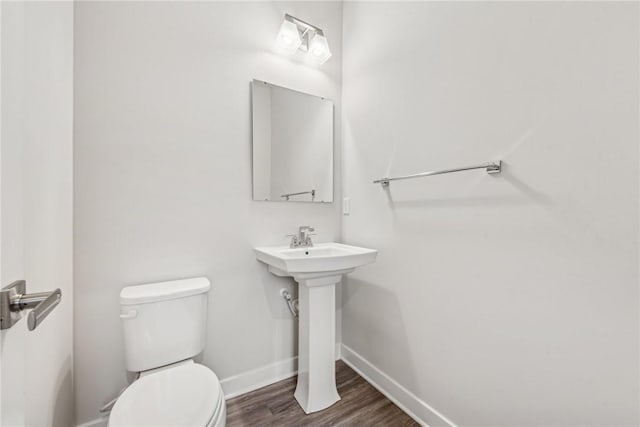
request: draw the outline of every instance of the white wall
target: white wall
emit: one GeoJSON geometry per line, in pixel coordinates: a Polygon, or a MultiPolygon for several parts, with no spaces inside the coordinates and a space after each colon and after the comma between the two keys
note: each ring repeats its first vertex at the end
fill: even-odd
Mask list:
{"type": "Polygon", "coordinates": [[[456,424],[497,426],[638,425],[639,396],[638,263],[638,132],[639,28],[637,3],[474,2],[393,3],[349,2],[344,5],[343,175],[345,196],[351,197],[351,215],[343,219],[343,237],[346,242],[380,249],[378,262],[351,275],[343,292],[343,342],[456,424]],[[498,160],[507,162],[502,176],[493,177],[479,171],[392,183],[388,193],[370,182],[375,178],[498,160]]]}
{"type": "Polygon", "coordinates": [[[63,293],[62,301],[35,331],[28,332],[25,318],[8,331],[3,331],[3,345],[9,334],[22,334],[22,339],[17,348],[7,344],[2,350],[3,378],[2,419],[9,425],[46,426],[67,426],[73,424],[72,352],[73,348],[72,221],[73,37],[73,2],[3,2],[2,7],[2,236],[2,287],[17,279],[27,279],[27,292],[49,291],[59,287],[63,293]]]}
{"type": "MultiPolygon", "coordinates": [[[[75,240],[77,423],[97,418],[97,409],[126,384],[117,294],[124,285],[206,274],[214,284],[210,299],[207,345],[202,361],[223,379],[293,356],[296,352],[295,323],[277,292],[283,285],[294,290],[293,282],[273,276],[254,258],[253,246],[287,243],[285,236],[303,224],[316,226],[319,242],[340,238],[338,207],[334,204],[252,202],[251,179],[250,82],[254,78],[340,101],[341,95],[341,3],[81,2],[76,4],[75,31],[75,240]],[[286,58],[274,52],[272,47],[285,11],[324,28],[334,55],[323,67],[311,67],[297,59],[286,58]]],[[[336,103],[336,159],[339,165],[340,103],[336,103]]],[[[335,180],[336,196],[340,200],[340,176],[335,180]]]]}

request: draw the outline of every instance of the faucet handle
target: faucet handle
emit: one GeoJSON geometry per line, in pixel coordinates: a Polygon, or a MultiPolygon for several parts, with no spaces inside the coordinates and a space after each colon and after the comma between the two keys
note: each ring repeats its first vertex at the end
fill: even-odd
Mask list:
{"type": "Polygon", "coordinates": [[[311,236],[314,236],[318,234],[314,233],[307,233],[305,242],[301,242],[303,243],[307,246],[312,247],[314,246],[312,241],[311,236]]]}
{"type": "Polygon", "coordinates": [[[286,237],[291,237],[290,246],[292,248],[293,248],[299,245],[299,242],[298,235],[294,234],[287,234],[286,237]]]}

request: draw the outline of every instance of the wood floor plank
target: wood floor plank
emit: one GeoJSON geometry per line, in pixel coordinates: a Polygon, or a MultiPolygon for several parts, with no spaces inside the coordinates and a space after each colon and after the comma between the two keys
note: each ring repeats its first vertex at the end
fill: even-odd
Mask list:
{"type": "Polygon", "coordinates": [[[372,426],[382,427],[386,426],[411,427],[420,425],[411,418],[343,362],[339,360],[336,364],[336,381],[341,400],[327,409],[308,415],[301,409],[294,397],[296,378],[287,379],[227,401],[227,427],[257,426],[263,427],[312,427],[339,426],[343,427],[372,426]]]}

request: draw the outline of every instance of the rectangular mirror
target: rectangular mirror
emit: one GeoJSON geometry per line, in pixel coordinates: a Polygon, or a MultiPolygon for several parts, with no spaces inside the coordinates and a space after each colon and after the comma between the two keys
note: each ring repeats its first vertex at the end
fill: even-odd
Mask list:
{"type": "Polygon", "coordinates": [[[258,80],[252,80],[253,162],[253,200],[327,203],[333,201],[333,101],[289,89],[258,80]]]}

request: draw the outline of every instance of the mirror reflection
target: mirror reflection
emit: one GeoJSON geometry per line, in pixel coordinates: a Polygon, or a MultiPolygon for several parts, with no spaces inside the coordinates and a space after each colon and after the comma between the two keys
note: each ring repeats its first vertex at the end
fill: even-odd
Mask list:
{"type": "Polygon", "coordinates": [[[253,153],[253,200],[269,201],[312,202],[320,203],[333,201],[333,101],[289,89],[254,79],[252,85],[253,153]]]}

